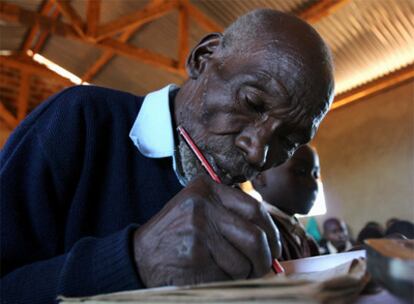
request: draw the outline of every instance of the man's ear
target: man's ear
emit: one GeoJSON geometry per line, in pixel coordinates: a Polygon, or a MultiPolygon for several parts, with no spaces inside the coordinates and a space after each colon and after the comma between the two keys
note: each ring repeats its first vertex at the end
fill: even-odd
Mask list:
{"type": "Polygon", "coordinates": [[[195,79],[204,71],[207,61],[215,51],[220,44],[223,37],[221,33],[211,33],[204,37],[192,50],[187,60],[186,66],[187,72],[190,78],[195,79]]]}

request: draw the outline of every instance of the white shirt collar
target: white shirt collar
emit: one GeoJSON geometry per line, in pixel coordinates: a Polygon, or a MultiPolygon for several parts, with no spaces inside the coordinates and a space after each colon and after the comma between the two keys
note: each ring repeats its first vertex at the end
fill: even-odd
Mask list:
{"type": "Polygon", "coordinates": [[[175,148],[173,125],[170,107],[169,93],[173,90],[178,89],[177,85],[171,84],[162,89],[148,94],[144,99],[143,103],[135,121],[130,131],[129,136],[134,144],[143,155],[150,158],[156,158],[173,157],[173,169],[181,185],[186,187],[187,181],[180,173],[177,169],[177,161],[174,154],[175,148]]]}
{"type": "MultiPolygon", "coordinates": [[[[328,252],[331,253],[338,253],[338,251],[336,247],[329,241],[327,243],[328,252]]],[[[345,252],[351,249],[352,247],[352,245],[350,241],[347,241],[345,245],[345,249],[342,251],[345,252]]]]}
{"type": "Polygon", "coordinates": [[[173,127],[171,117],[170,105],[169,98],[169,94],[172,90],[177,89],[177,85],[171,84],[162,89],[151,93],[146,96],[136,119],[131,130],[129,135],[134,144],[144,156],[153,158],[174,157],[174,147],[175,149],[173,127]]]}

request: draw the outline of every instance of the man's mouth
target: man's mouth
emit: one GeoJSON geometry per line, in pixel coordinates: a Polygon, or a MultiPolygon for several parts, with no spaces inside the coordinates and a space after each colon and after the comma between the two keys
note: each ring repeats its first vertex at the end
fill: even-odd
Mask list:
{"type": "Polygon", "coordinates": [[[228,185],[232,184],[241,183],[254,178],[259,174],[259,172],[246,163],[243,163],[235,165],[236,172],[230,170],[224,167],[220,162],[215,160],[212,156],[208,155],[207,157],[211,165],[215,171],[220,177],[223,183],[228,185]]]}

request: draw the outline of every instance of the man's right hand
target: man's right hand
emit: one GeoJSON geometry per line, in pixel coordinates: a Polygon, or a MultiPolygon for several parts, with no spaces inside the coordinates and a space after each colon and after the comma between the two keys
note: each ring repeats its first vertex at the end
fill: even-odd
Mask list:
{"type": "Polygon", "coordinates": [[[168,285],[185,285],[206,282],[259,277],[270,271],[272,258],[277,258],[280,254],[281,248],[278,231],[270,216],[260,203],[240,190],[224,185],[214,183],[206,175],[197,178],[170,200],[163,209],[148,222],[136,231],[133,239],[134,255],[139,274],[146,287],[152,287],[168,285]]]}

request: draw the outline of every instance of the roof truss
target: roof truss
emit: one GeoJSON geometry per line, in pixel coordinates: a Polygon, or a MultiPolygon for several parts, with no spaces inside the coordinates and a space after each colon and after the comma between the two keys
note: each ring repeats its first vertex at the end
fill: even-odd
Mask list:
{"type": "MultiPolygon", "coordinates": [[[[87,70],[80,78],[84,81],[91,81],[108,63],[116,55],[124,56],[168,71],[184,78],[186,57],[189,50],[189,22],[190,18],[208,32],[222,32],[224,28],[210,18],[188,0],[150,0],[146,6],[140,9],[122,16],[114,20],[101,24],[100,19],[101,0],[85,0],[86,12],[86,20],[82,19],[68,0],[45,0],[38,12],[28,10],[18,5],[4,1],[0,1],[0,19],[8,22],[21,24],[30,28],[22,47],[23,51],[31,50],[36,53],[40,51],[50,34],[57,35],[70,39],[80,41],[86,44],[92,45],[103,50],[101,55],[87,70]],[[178,10],[178,51],[177,58],[170,58],[128,43],[129,39],[145,25],[175,10],[178,10]],[[60,15],[64,15],[68,22],[64,22],[58,19],[60,15]]],[[[18,100],[17,117],[7,112],[4,106],[0,107],[0,117],[12,127],[27,114],[27,92],[30,73],[38,73],[52,77],[52,73],[38,70],[31,66],[25,67],[23,63],[13,62],[9,59],[8,64],[22,69],[22,74],[21,94],[18,100]]],[[[298,15],[309,22],[315,22],[330,14],[350,0],[319,0],[298,15]]]]}
{"type": "MultiPolygon", "coordinates": [[[[72,6],[68,0],[46,0],[45,5],[37,12],[27,10],[15,4],[4,1],[0,2],[0,20],[17,23],[30,27],[31,31],[29,37],[33,37],[36,32],[40,31],[65,37],[93,45],[104,50],[100,58],[81,76],[84,81],[91,81],[96,74],[116,55],[125,56],[168,71],[183,77],[185,76],[185,61],[188,50],[189,35],[188,31],[190,18],[207,31],[222,32],[223,28],[187,0],[151,0],[145,7],[103,24],[99,23],[101,0],[85,0],[87,20],[83,20],[72,6]],[[167,58],[151,51],[136,47],[128,43],[129,38],[138,31],[144,25],[157,19],[175,10],[179,10],[178,21],[179,26],[178,39],[178,51],[177,58],[167,58]],[[70,22],[66,23],[56,19],[59,13],[66,17],[70,22]],[[50,11],[56,9],[54,15],[50,15],[50,11]],[[121,35],[117,38],[111,38],[118,34],[121,35]]],[[[331,13],[349,0],[319,0],[298,15],[304,19],[313,22],[331,13]]],[[[28,37],[23,49],[31,48],[31,41],[28,37]]],[[[40,50],[47,36],[42,39],[41,44],[37,46],[36,51],[40,50]]]]}

